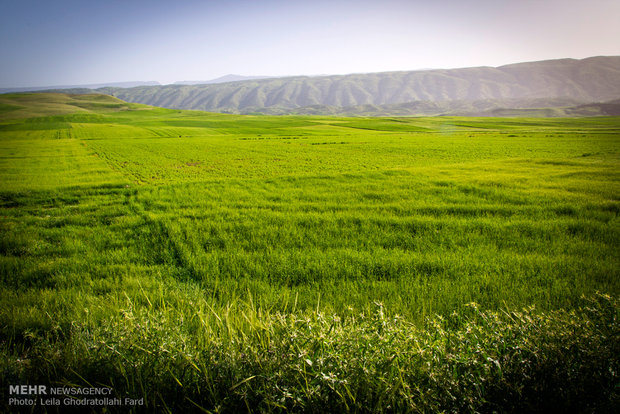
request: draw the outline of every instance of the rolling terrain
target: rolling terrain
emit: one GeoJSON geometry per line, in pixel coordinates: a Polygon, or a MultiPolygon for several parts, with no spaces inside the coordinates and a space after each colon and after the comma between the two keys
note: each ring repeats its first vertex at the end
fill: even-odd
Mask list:
{"type": "Polygon", "coordinates": [[[10,93],[29,92],[64,89],[81,89],[85,91],[91,91],[95,89],[107,87],[130,88],[140,86],[150,86],[159,85],[159,83],[155,81],[130,81],[128,82],[111,82],[98,84],[82,85],[64,85],[37,87],[22,87],[0,88],[0,94],[10,93]]]}
{"type": "Polygon", "coordinates": [[[291,109],[279,108],[258,108],[250,113],[257,114],[284,115],[324,115],[347,116],[457,116],[480,117],[564,117],[587,116],[620,116],[620,100],[596,103],[584,103],[568,98],[562,98],[548,99],[540,98],[538,99],[511,99],[468,101],[421,101],[398,104],[374,105],[361,105],[346,107],[338,107],[323,105],[316,105],[291,109]]]}
{"type": "MultiPolygon", "coordinates": [[[[514,116],[564,116],[587,115],[568,108],[588,104],[612,101],[620,98],[620,56],[594,57],[581,60],[567,59],[513,64],[495,68],[483,67],[376,73],[332,76],[272,78],[202,85],[180,85],[146,86],[131,88],[100,88],[98,92],[115,96],[126,101],[171,108],[200,110],[229,113],[308,114],[385,115],[439,115],[502,116],[502,111],[515,109],[514,116]],[[542,109],[537,112],[518,109],[542,109]]],[[[595,115],[607,115],[603,110],[595,115]]]]}
{"type": "MultiPolygon", "coordinates": [[[[144,398],[146,411],[211,412],[346,412],[612,412],[618,403],[620,256],[620,117],[554,118],[370,117],[234,115],[154,107],[99,94],[73,95],[47,93],[0,95],[0,377],[3,384],[37,384],[111,387],[117,397],[144,398]]],[[[3,409],[9,412],[7,390],[3,388],[3,409]]],[[[110,412],[125,412],[127,407],[111,407],[110,412]]],[[[48,407],[48,412],[62,412],[62,407],[48,407]]]]}

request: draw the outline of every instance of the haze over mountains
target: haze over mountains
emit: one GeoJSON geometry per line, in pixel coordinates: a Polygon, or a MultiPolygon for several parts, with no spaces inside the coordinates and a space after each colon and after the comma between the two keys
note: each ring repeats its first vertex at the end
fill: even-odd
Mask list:
{"type": "MultiPolygon", "coordinates": [[[[141,86],[161,86],[162,84],[157,81],[129,81],[125,82],[114,82],[93,84],[75,85],[65,85],[43,86],[26,87],[0,88],[0,94],[4,93],[25,92],[32,92],[67,89],[90,89],[94,90],[107,87],[118,88],[131,88],[141,86]]],[[[269,76],[246,76],[231,74],[209,80],[203,81],[179,81],[172,83],[175,85],[190,85],[207,84],[222,83],[236,81],[259,79],[269,78],[269,76]]]]}
{"type": "Polygon", "coordinates": [[[117,82],[81,85],[64,85],[48,86],[26,87],[4,88],[0,88],[0,93],[29,92],[49,90],[70,89],[97,89],[107,87],[130,88],[140,86],[151,86],[160,85],[160,83],[156,81],[130,81],[126,82],[117,82]]]}
{"type": "Polygon", "coordinates": [[[245,76],[233,74],[227,75],[210,80],[204,81],[179,81],[172,83],[175,85],[188,85],[211,84],[232,82],[248,80],[252,80],[270,78],[269,76],[245,76]]]}
{"type": "Polygon", "coordinates": [[[259,113],[282,114],[287,113],[377,115],[454,114],[465,115],[490,115],[532,114],[531,108],[554,108],[538,114],[544,116],[615,114],[620,108],[620,56],[601,57],[581,59],[563,59],[512,64],[498,67],[479,67],[456,69],[443,69],[311,77],[305,76],[277,78],[249,79],[201,85],[161,85],[126,88],[111,87],[97,88],[97,92],[113,95],[125,101],[170,108],[236,113],[259,113]],[[591,103],[606,103],[593,107],[591,103]]]}

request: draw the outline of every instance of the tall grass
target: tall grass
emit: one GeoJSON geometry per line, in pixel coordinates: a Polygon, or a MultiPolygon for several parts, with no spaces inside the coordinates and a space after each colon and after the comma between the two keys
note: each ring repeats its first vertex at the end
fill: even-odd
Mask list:
{"type": "MultiPolygon", "coordinates": [[[[104,386],[113,388],[116,395],[145,399],[144,411],[225,412],[302,412],[614,412],[620,399],[617,387],[620,349],[619,307],[616,299],[598,294],[570,311],[539,312],[533,309],[481,311],[475,303],[444,317],[435,316],[419,327],[375,303],[371,313],[351,313],[342,317],[315,311],[274,312],[249,302],[237,302],[215,309],[201,296],[175,304],[160,303],[160,309],[137,305],[130,297],[116,315],[96,324],[77,324],[64,328],[56,326],[41,333],[32,332],[16,343],[6,343],[2,367],[5,380],[77,386],[104,386]]],[[[110,407],[111,412],[125,412],[125,407],[110,407]]]]}

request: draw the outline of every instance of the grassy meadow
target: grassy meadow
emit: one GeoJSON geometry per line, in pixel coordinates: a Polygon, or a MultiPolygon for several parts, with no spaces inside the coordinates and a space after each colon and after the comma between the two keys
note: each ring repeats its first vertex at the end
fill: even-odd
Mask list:
{"type": "MultiPolygon", "coordinates": [[[[550,412],[554,411],[611,412],[618,402],[620,255],[620,118],[365,118],[229,115],[148,107],[101,95],[19,94],[0,96],[0,337],[4,394],[8,384],[106,385],[118,395],[145,399],[145,405],[134,410],[217,412],[262,411],[342,412],[550,412]]],[[[126,412],[128,407],[107,407],[110,412],[126,412]]],[[[53,413],[63,408],[39,407],[53,413]]]]}

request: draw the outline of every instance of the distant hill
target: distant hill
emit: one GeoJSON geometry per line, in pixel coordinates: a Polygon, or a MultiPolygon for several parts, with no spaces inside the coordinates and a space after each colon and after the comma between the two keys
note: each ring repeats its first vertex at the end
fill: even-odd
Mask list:
{"type": "Polygon", "coordinates": [[[346,107],[335,107],[323,105],[317,105],[292,109],[282,109],[264,108],[256,110],[255,114],[278,115],[286,115],[290,114],[309,115],[362,116],[401,116],[432,115],[513,117],[561,117],[584,116],[620,116],[620,100],[598,103],[585,103],[575,100],[566,98],[546,99],[507,99],[503,100],[455,101],[418,101],[398,104],[376,105],[361,105],[346,107]]]}
{"type": "MultiPolygon", "coordinates": [[[[480,67],[456,69],[442,69],[310,77],[304,76],[240,80],[200,85],[141,86],[129,88],[107,87],[97,89],[97,92],[112,95],[125,101],[169,108],[202,110],[229,113],[256,113],[279,114],[293,113],[375,115],[489,115],[505,113],[532,113],[544,116],[569,116],[587,112],[600,114],[615,110],[613,105],[604,107],[599,105],[620,98],[620,56],[602,57],[581,59],[566,59],[521,63],[495,67],[480,67]],[[566,108],[598,104],[570,111],[566,108]]],[[[73,94],[85,91],[70,90],[73,94]]]]}
{"type": "Polygon", "coordinates": [[[93,113],[98,114],[124,111],[143,107],[148,108],[143,105],[128,103],[108,95],[96,94],[71,94],[49,93],[26,93],[0,94],[0,122],[9,119],[21,119],[80,113],[87,114],[93,113]]]}
{"type": "Polygon", "coordinates": [[[80,85],[43,86],[35,87],[7,88],[0,88],[0,93],[7,93],[24,92],[56,90],[76,89],[89,90],[88,93],[92,93],[93,90],[105,87],[130,88],[141,86],[153,86],[160,85],[160,83],[156,81],[131,81],[127,82],[116,82],[96,84],[80,85]]]}

